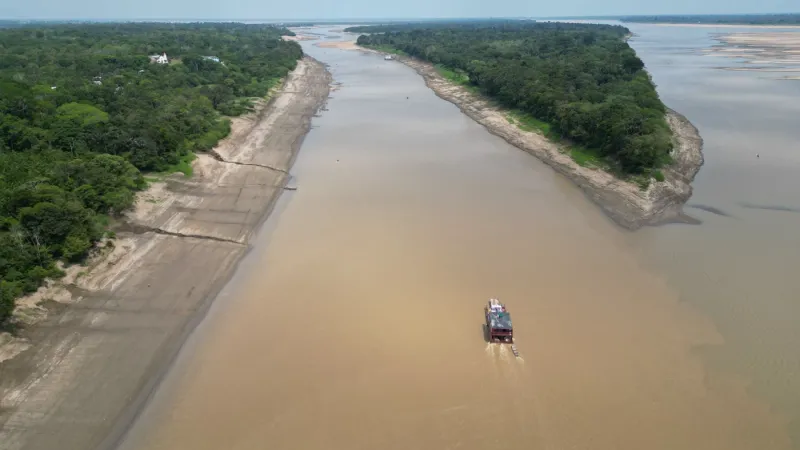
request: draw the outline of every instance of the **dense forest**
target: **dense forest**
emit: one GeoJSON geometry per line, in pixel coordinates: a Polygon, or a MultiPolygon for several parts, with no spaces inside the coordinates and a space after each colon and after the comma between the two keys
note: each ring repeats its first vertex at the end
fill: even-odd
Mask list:
{"type": "Polygon", "coordinates": [[[794,13],[788,13],[784,14],[756,14],[734,15],[666,15],[644,16],[628,16],[619,18],[622,22],[657,23],[702,24],[761,25],[800,25],[800,14],[794,13]]]}
{"type": "Polygon", "coordinates": [[[56,261],[73,262],[82,260],[102,236],[109,218],[132,206],[135,192],[147,185],[140,171],[166,171],[180,164],[193,151],[209,149],[230,131],[226,117],[247,111],[250,98],[264,96],[277,81],[295,67],[303,52],[297,43],[281,40],[281,35],[294,34],[285,29],[266,25],[222,24],[129,24],[25,26],[0,30],[0,323],[12,312],[14,298],[38,288],[44,279],[61,275],[56,261]],[[166,52],[168,63],[152,58],[166,52]]]}
{"type": "Polygon", "coordinates": [[[661,174],[655,170],[667,161],[672,147],[671,132],[665,120],[665,107],[659,98],[643,63],[625,41],[629,31],[622,26],[509,21],[501,23],[446,25],[393,25],[350,28],[354,32],[378,33],[359,36],[357,43],[362,46],[395,49],[442,66],[447,70],[463,76],[463,83],[479,88],[481,92],[509,108],[520,110],[547,124],[555,135],[597,152],[624,174],[661,174]]]}

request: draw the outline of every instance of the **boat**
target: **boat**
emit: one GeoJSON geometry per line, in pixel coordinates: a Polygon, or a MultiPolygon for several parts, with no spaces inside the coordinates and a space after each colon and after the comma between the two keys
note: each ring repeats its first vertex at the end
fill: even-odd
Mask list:
{"type": "Polygon", "coordinates": [[[394,58],[390,55],[385,55],[384,60],[391,60],[394,58]]]}
{"type": "Polygon", "coordinates": [[[513,343],[513,326],[510,314],[505,305],[495,298],[490,298],[485,308],[485,313],[486,325],[488,333],[489,342],[500,342],[513,343]]]}

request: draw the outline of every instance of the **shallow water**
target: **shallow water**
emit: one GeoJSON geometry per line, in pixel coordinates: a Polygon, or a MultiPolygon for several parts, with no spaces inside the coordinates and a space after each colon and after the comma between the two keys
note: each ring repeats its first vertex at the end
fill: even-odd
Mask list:
{"type": "MultiPolygon", "coordinates": [[[[797,118],[800,112],[800,81],[778,80],[779,74],[722,71],[715,68],[745,66],[738,59],[698,55],[694,50],[716,44],[709,34],[723,32],[759,32],[751,28],[702,29],[631,25],[631,30],[638,35],[630,42],[647,65],[665,103],[687,116],[699,129],[704,139],[705,165],[698,175],[690,205],[710,206],[726,213],[727,217],[692,208],[686,210],[704,222],[702,226],[650,228],[632,235],[629,240],[641,251],[642,260],[666,276],[671,287],[680,292],[681,300],[693,306],[712,320],[725,340],[725,344],[701,349],[705,361],[722,372],[735,373],[748,382],[751,393],[765,399],[792,424],[788,426],[796,447],[800,448],[800,353],[797,348],[800,337],[800,278],[796,275],[800,260],[800,136],[797,118]]],[[[761,29],[767,33],[781,30],[761,29]]]]}
{"type": "Polygon", "coordinates": [[[751,80],[753,74],[715,71],[684,48],[708,45],[678,32],[674,41],[643,29],[633,43],[653,72],[665,102],[697,123],[706,141],[707,166],[699,173],[693,202],[727,212],[730,218],[699,209],[690,212],[705,222],[699,226],[668,226],[629,233],[616,228],[577,189],[540,162],[493,136],[428,90],[412,69],[376,56],[303,44],[309,54],[329,64],[335,81],[343,83],[305,141],[293,171],[299,189],[284,198],[234,278],[184,350],[122,447],[126,449],[399,448],[788,449],[788,424],[794,401],[787,390],[796,384],[791,339],[796,339],[797,282],[788,278],[800,257],[798,237],[793,235],[800,213],[739,207],[740,201],[761,205],[791,205],[793,158],[787,146],[793,136],[761,131],[771,144],[758,161],[750,157],[747,137],[730,138],[728,133],[757,129],[759,105],[744,108],[757,121],[742,127],[741,105],[727,99],[733,84],[749,97],[780,89],[751,80]],[[505,301],[513,314],[520,359],[507,347],[484,342],[481,307],[490,295],[505,301]]]}

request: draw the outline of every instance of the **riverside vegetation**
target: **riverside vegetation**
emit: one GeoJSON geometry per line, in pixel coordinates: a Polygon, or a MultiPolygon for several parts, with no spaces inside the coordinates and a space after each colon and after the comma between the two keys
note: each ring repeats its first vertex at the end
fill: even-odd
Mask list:
{"type": "Polygon", "coordinates": [[[510,110],[510,118],[521,126],[537,130],[554,139],[563,139],[571,145],[573,158],[580,164],[592,162],[622,177],[664,180],[659,168],[668,163],[673,145],[671,131],[665,119],[666,110],[642,62],[626,42],[630,30],[621,26],[557,23],[533,23],[507,21],[457,24],[407,24],[353,27],[345,31],[371,33],[359,37],[357,43],[362,46],[385,51],[389,49],[437,64],[441,74],[452,81],[476,90],[510,110]]]}
{"type": "Polygon", "coordinates": [[[58,262],[72,263],[83,260],[103,236],[110,219],[133,204],[135,191],[147,187],[142,171],[162,172],[187,171],[194,151],[208,150],[229,133],[230,125],[225,116],[236,116],[248,110],[252,97],[262,97],[295,66],[303,51],[297,43],[281,40],[281,36],[294,34],[286,29],[267,25],[221,24],[79,24],[0,29],[0,324],[11,315],[16,297],[37,289],[45,279],[62,275],[58,262]],[[148,56],[165,52],[171,58],[168,64],[153,63],[148,56]]]}

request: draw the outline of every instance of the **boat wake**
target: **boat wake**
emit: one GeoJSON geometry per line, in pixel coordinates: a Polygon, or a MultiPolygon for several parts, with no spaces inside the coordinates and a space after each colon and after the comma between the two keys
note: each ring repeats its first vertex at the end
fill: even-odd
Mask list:
{"type": "Polygon", "coordinates": [[[524,360],[514,344],[510,345],[493,343],[486,343],[485,353],[495,359],[503,361],[507,363],[511,363],[515,361],[519,363],[524,363],[524,360]]]}

